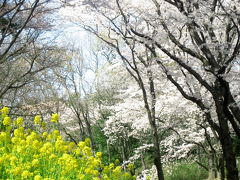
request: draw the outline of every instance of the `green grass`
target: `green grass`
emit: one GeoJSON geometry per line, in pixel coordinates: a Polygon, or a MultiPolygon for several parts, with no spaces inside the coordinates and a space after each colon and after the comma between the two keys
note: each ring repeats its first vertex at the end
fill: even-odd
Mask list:
{"type": "Polygon", "coordinates": [[[165,176],[166,175],[165,179],[168,180],[202,180],[207,178],[208,176],[208,172],[204,169],[200,167],[199,166],[198,164],[194,163],[180,163],[182,164],[174,165],[174,166],[169,168],[167,172],[166,170],[165,176]]]}

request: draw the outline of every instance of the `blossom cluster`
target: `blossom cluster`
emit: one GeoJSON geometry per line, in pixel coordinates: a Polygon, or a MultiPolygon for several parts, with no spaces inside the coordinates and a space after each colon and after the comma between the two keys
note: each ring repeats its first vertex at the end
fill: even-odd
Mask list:
{"type": "MultiPolygon", "coordinates": [[[[102,153],[98,152],[94,154],[90,146],[90,140],[87,139],[76,144],[72,142],[65,141],[58,130],[53,130],[50,132],[43,132],[41,133],[24,127],[24,122],[23,118],[19,117],[13,120],[9,117],[9,109],[5,107],[0,110],[0,179],[9,179],[47,180],[55,179],[64,180],[72,179],[87,180],[97,180],[101,179],[106,180],[132,180],[136,178],[130,175],[130,173],[122,171],[121,166],[117,166],[113,163],[105,166],[102,162],[102,153]]],[[[58,115],[54,113],[49,123],[58,123],[58,115]]],[[[36,116],[33,121],[37,125],[42,124],[40,116],[36,116]]]]}

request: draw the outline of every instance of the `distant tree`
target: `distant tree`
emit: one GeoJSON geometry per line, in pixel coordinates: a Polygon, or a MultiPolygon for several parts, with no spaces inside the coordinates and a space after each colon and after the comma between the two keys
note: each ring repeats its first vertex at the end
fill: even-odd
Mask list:
{"type": "Polygon", "coordinates": [[[28,1],[23,0],[11,1],[3,0],[0,4],[0,72],[1,70],[0,79],[0,99],[2,103],[10,105],[14,100],[19,101],[20,98],[15,98],[20,91],[20,89],[37,81],[36,75],[39,75],[37,80],[43,79],[43,72],[50,68],[58,65],[59,61],[57,55],[57,48],[50,44],[46,45],[41,39],[41,35],[51,29],[50,18],[47,19],[48,15],[54,11],[48,4],[51,1],[41,0],[28,1]]]}

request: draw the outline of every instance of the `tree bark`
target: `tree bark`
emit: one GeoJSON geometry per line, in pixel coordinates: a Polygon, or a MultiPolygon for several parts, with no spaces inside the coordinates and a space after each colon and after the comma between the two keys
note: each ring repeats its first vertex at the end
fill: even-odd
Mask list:
{"type": "Polygon", "coordinates": [[[216,107],[216,110],[218,118],[220,128],[219,139],[220,137],[220,142],[222,146],[223,154],[225,162],[227,174],[227,180],[239,180],[238,175],[238,171],[236,163],[236,157],[233,148],[232,137],[231,139],[230,131],[228,125],[228,119],[224,113],[224,108],[227,108],[225,103],[224,102],[225,93],[225,89],[216,83],[216,89],[217,87],[218,91],[214,99],[216,107]]]}
{"type": "Polygon", "coordinates": [[[111,161],[111,153],[109,145],[109,142],[107,140],[107,144],[108,158],[108,162],[110,165],[111,161]]]}
{"type": "Polygon", "coordinates": [[[223,180],[225,179],[225,175],[224,162],[223,156],[222,153],[218,160],[218,179],[223,180]]]}
{"type": "Polygon", "coordinates": [[[145,170],[146,169],[146,165],[143,152],[141,154],[141,160],[142,166],[142,170],[145,170]]]}
{"type": "Polygon", "coordinates": [[[92,131],[90,120],[88,107],[86,107],[85,113],[83,107],[81,107],[82,115],[85,122],[86,127],[88,135],[91,141],[91,144],[90,144],[93,151],[94,151],[96,147],[92,131]]]}
{"type": "MultiPolygon", "coordinates": [[[[231,138],[230,134],[226,130],[221,128],[222,135],[221,133],[220,137],[220,141],[222,145],[224,157],[226,165],[227,175],[227,179],[230,180],[239,180],[238,175],[238,171],[236,163],[236,158],[235,154],[233,150],[233,147],[231,138]]],[[[221,123],[225,125],[223,126],[227,126],[227,122],[226,121],[221,123]]]]}
{"type": "Polygon", "coordinates": [[[208,164],[209,168],[208,175],[208,180],[211,180],[217,178],[217,167],[215,159],[216,158],[215,155],[217,155],[213,152],[210,152],[208,158],[208,164]]]}
{"type": "Polygon", "coordinates": [[[164,180],[163,168],[162,167],[161,156],[160,151],[159,140],[158,136],[157,129],[155,122],[153,122],[152,125],[152,131],[153,129],[152,135],[154,146],[155,154],[154,159],[154,163],[156,167],[157,171],[158,177],[159,180],[164,180]]]}

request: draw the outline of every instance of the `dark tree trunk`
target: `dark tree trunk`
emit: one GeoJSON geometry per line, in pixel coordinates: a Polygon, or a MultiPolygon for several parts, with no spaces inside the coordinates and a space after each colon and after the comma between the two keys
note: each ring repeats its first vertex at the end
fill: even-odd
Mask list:
{"type": "Polygon", "coordinates": [[[89,121],[90,120],[85,120],[85,121],[87,128],[88,135],[91,141],[91,145],[90,143],[92,150],[95,150],[95,144],[92,132],[91,125],[89,121]]]}
{"type": "MultiPolygon", "coordinates": [[[[224,158],[226,166],[227,175],[227,179],[230,180],[239,180],[238,175],[238,171],[236,163],[236,158],[235,154],[233,150],[233,147],[231,137],[228,132],[223,129],[222,130],[222,135],[220,135],[220,140],[222,145],[224,158]]],[[[224,123],[227,124],[227,123],[228,122],[224,123]]]]}
{"type": "Polygon", "coordinates": [[[216,153],[212,152],[209,152],[208,159],[208,167],[209,169],[208,174],[208,178],[209,180],[217,178],[217,172],[216,157],[216,153]]]}
{"type": "MultiPolygon", "coordinates": [[[[137,75],[135,78],[138,84],[142,91],[143,99],[149,122],[149,123],[151,126],[151,131],[152,141],[154,145],[154,163],[156,167],[159,180],[164,180],[164,176],[162,167],[161,156],[160,146],[158,133],[157,130],[156,120],[155,111],[156,98],[155,87],[152,72],[150,69],[147,72],[149,82],[148,80],[148,82],[150,87],[149,89],[150,95],[148,100],[148,97],[145,86],[139,72],[137,68],[136,63],[134,63],[135,65],[135,71],[137,75]]],[[[146,68],[148,67],[147,65],[146,68]]]]}
{"type": "Polygon", "coordinates": [[[224,159],[222,153],[218,160],[219,161],[218,164],[218,179],[223,180],[225,179],[225,174],[224,163],[224,159]]]}
{"type": "Polygon", "coordinates": [[[88,108],[88,106],[86,110],[85,113],[83,108],[81,109],[82,111],[82,115],[84,119],[88,135],[88,137],[89,137],[91,141],[90,144],[93,151],[97,148],[96,147],[92,131],[90,120],[88,108]]]}
{"type": "Polygon", "coordinates": [[[214,99],[216,107],[216,110],[218,118],[220,129],[219,135],[221,146],[222,146],[223,154],[225,162],[226,170],[227,180],[239,180],[238,175],[238,171],[236,163],[236,157],[233,149],[233,145],[228,124],[228,117],[224,113],[226,108],[228,108],[226,102],[225,104],[226,98],[225,92],[226,94],[226,92],[224,88],[220,86],[216,86],[217,90],[218,88],[218,93],[214,99]],[[225,100],[224,98],[225,96],[225,100]]]}
{"type": "Polygon", "coordinates": [[[111,153],[110,149],[109,142],[107,142],[107,146],[108,156],[108,162],[110,165],[111,161],[111,153]]]}
{"type": "Polygon", "coordinates": [[[158,177],[159,180],[164,180],[163,168],[162,167],[161,156],[160,151],[159,140],[158,136],[157,129],[155,122],[155,121],[151,123],[152,129],[152,137],[154,145],[154,163],[156,167],[157,171],[158,177]]]}

